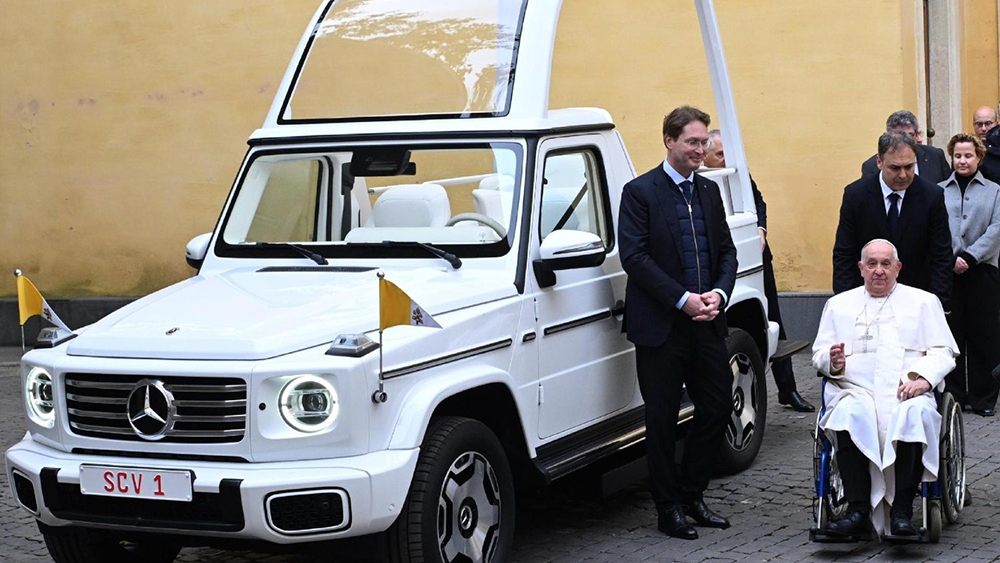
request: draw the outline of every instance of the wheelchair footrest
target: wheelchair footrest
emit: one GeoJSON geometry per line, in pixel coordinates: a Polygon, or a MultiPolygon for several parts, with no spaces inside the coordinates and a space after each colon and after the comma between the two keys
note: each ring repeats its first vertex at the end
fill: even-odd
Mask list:
{"type": "Polygon", "coordinates": [[[896,545],[900,545],[924,543],[929,543],[929,539],[927,531],[924,527],[919,527],[917,535],[901,536],[896,536],[889,534],[883,534],[881,537],[882,541],[896,545]]]}
{"type": "Polygon", "coordinates": [[[870,534],[859,536],[845,536],[837,534],[830,534],[813,526],[809,532],[810,541],[817,543],[851,543],[866,542],[873,539],[870,534]]]}

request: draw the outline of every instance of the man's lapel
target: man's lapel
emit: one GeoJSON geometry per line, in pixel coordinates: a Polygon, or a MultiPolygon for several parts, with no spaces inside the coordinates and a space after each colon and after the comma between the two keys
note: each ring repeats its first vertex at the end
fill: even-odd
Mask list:
{"type": "Polygon", "coordinates": [[[705,222],[710,254],[714,258],[714,249],[717,248],[715,237],[716,235],[714,226],[718,220],[714,215],[715,207],[712,203],[711,197],[715,194],[711,194],[712,189],[706,179],[695,173],[694,176],[694,185],[700,199],[702,212],[705,222]]]}
{"type": "Polygon", "coordinates": [[[676,209],[673,199],[667,190],[675,190],[679,189],[670,179],[661,166],[657,168],[657,172],[654,176],[654,193],[658,204],[659,212],[654,214],[665,222],[668,229],[675,244],[678,256],[683,256],[683,247],[680,234],[676,209]]]}
{"type": "Polygon", "coordinates": [[[921,171],[930,171],[930,151],[925,150],[924,145],[917,145],[916,155],[918,162],[918,166],[921,171]]]}
{"type": "Polygon", "coordinates": [[[913,222],[913,218],[917,213],[918,208],[922,207],[922,201],[924,193],[920,186],[918,185],[919,181],[916,176],[906,192],[902,202],[897,228],[897,239],[901,239],[903,234],[908,226],[913,222]]]}

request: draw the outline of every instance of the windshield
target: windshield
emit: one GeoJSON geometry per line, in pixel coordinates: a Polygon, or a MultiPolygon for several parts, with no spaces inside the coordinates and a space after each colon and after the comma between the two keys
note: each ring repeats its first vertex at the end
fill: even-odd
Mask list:
{"type": "Polygon", "coordinates": [[[279,117],[279,123],[319,122],[388,116],[438,116],[461,117],[501,116],[507,113],[512,84],[518,37],[525,0],[465,0],[458,2],[435,0],[336,0],[328,9],[309,42],[279,117]]]}
{"type": "Polygon", "coordinates": [[[463,256],[498,256],[507,253],[513,241],[521,173],[521,146],[513,143],[484,143],[477,145],[377,145],[362,147],[339,147],[324,151],[294,153],[270,151],[257,152],[248,164],[225,219],[218,251],[221,256],[299,256],[268,245],[287,243],[306,246],[327,257],[406,256],[426,257],[426,252],[407,250],[386,252],[386,242],[420,242],[444,247],[463,256]]]}

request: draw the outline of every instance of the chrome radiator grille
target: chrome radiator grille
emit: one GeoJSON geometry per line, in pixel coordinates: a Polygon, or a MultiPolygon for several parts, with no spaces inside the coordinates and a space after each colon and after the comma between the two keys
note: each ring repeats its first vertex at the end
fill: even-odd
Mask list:
{"type": "Polygon", "coordinates": [[[66,374],[64,384],[70,427],[78,435],[118,440],[145,441],[130,425],[128,410],[128,398],[141,380],[159,381],[172,396],[175,413],[160,442],[177,443],[229,443],[241,441],[245,433],[247,416],[247,390],[245,381],[238,378],[92,374],[66,374]]]}

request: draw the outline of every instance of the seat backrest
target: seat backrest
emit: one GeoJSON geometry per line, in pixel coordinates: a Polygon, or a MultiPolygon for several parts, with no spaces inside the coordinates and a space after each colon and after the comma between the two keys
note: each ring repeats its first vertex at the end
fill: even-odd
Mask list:
{"type": "Polygon", "coordinates": [[[513,197],[513,189],[514,183],[513,178],[508,176],[490,175],[480,181],[479,188],[472,190],[474,208],[476,212],[488,216],[505,226],[510,219],[513,197]]]}
{"type": "Polygon", "coordinates": [[[379,196],[365,225],[367,227],[444,227],[451,216],[450,203],[445,189],[440,184],[408,184],[394,186],[388,189],[379,196]]]}

